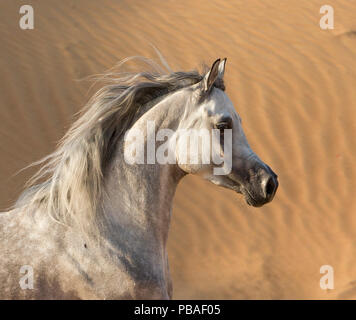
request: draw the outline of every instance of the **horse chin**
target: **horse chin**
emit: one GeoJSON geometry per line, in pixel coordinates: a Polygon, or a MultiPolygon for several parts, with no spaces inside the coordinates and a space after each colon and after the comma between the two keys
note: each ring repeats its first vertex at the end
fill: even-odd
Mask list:
{"type": "Polygon", "coordinates": [[[242,187],[241,192],[244,196],[246,203],[251,206],[255,207],[259,207],[263,206],[264,203],[261,203],[255,200],[245,188],[243,188],[242,187]]]}

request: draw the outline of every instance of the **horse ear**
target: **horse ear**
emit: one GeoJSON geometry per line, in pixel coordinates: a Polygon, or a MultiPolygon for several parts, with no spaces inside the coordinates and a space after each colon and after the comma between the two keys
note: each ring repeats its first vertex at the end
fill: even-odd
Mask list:
{"type": "Polygon", "coordinates": [[[228,58],[224,58],[219,64],[218,73],[218,77],[219,79],[223,79],[224,74],[225,70],[225,67],[227,59],[228,58]]]}
{"type": "Polygon", "coordinates": [[[203,87],[205,92],[209,92],[211,89],[216,80],[220,79],[221,80],[222,80],[224,75],[227,58],[222,59],[224,60],[217,59],[213,64],[210,70],[205,76],[203,80],[203,87]]]}
{"type": "Polygon", "coordinates": [[[218,78],[219,74],[220,59],[217,59],[213,64],[209,72],[204,76],[203,81],[203,88],[204,92],[209,92],[217,78],[218,78]]]}

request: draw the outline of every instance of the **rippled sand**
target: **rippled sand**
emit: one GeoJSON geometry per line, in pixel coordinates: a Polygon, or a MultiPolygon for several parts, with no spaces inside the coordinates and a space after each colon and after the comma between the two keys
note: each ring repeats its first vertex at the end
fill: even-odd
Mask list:
{"type": "Polygon", "coordinates": [[[165,1],[49,0],[25,1],[35,9],[35,29],[24,31],[19,28],[19,8],[23,1],[2,0],[0,4],[0,68],[1,72],[0,99],[0,205],[2,210],[16,199],[24,182],[34,172],[30,170],[13,177],[16,171],[51,152],[70,124],[76,111],[88,100],[90,83],[76,80],[92,74],[105,71],[126,56],[136,55],[155,56],[149,42],[158,47],[174,69],[192,69],[200,66],[202,62],[209,64],[219,57],[228,57],[226,76],[227,91],[242,119],[247,138],[255,152],[279,174],[280,186],[273,203],[261,208],[248,207],[240,195],[216,187],[195,177],[187,177],[179,186],[175,200],[169,243],[169,251],[175,298],[281,299],[298,298],[326,299],[331,298],[356,299],[356,293],[356,71],[356,1],[332,1],[335,13],[335,30],[322,31],[319,26],[321,1],[302,0],[276,1],[165,1]],[[321,291],[319,269],[323,264],[332,265],[335,273],[335,290],[321,291]]]}

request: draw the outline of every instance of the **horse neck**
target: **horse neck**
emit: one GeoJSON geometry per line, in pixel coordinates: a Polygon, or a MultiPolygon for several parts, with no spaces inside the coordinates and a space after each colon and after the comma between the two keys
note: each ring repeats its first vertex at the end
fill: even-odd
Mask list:
{"type": "MultiPolygon", "coordinates": [[[[174,194],[179,181],[185,174],[177,165],[171,164],[162,165],[157,163],[153,164],[130,165],[125,162],[123,148],[123,137],[118,144],[117,152],[107,172],[106,191],[102,205],[109,231],[108,240],[122,249],[124,243],[126,254],[130,252],[141,256],[145,254],[145,248],[157,248],[159,252],[163,253],[167,240],[174,194]]],[[[140,119],[136,121],[133,127],[146,131],[146,124],[148,120],[155,120],[156,131],[163,127],[175,130],[179,124],[179,118],[183,115],[187,100],[186,94],[178,93],[164,99],[145,113],[140,119]]],[[[145,150],[147,150],[147,139],[145,135],[145,150]]]]}

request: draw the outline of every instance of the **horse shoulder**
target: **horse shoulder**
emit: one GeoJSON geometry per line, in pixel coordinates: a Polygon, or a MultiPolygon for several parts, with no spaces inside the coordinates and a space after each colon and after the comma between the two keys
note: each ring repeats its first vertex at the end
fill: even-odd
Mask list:
{"type": "Polygon", "coordinates": [[[44,215],[41,219],[23,211],[14,211],[0,214],[0,254],[2,258],[0,262],[0,298],[7,299],[79,299],[84,297],[91,298],[85,278],[78,271],[80,267],[80,260],[73,259],[70,253],[66,227],[60,225],[44,215]]]}

